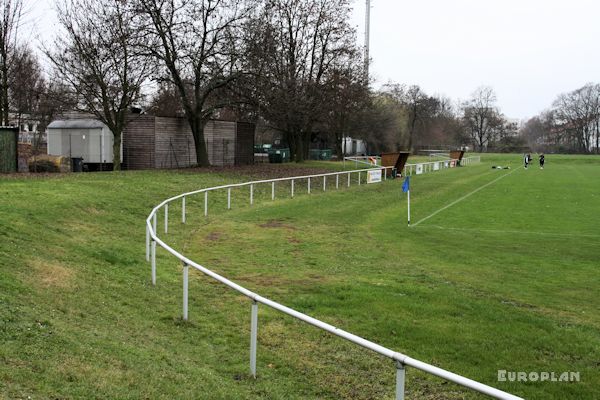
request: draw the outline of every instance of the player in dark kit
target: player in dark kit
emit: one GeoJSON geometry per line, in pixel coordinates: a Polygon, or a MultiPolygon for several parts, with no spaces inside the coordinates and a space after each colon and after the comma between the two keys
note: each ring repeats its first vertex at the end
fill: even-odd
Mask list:
{"type": "Polygon", "coordinates": [[[542,152],[539,156],[540,169],[544,169],[545,157],[543,153],[542,152]]]}

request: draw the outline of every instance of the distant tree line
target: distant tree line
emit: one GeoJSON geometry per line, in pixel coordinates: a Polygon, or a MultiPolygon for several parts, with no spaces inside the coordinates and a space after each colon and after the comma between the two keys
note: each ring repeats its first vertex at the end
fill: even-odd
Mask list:
{"type": "Polygon", "coordinates": [[[531,148],[537,151],[544,151],[578,153],[600,153],[600,84],[589,83],[573,91],[559,95],[549,109],[527,121],[521,132],[531,148]]]}
{"type": "Polygon", "coordinates": [[[370,149],[375,152],[394,151],[398,149],[415,150],[427,148],[445,150],[443,149],[466,147],[479,151],[510,151],[522,146],[522,140],[518,136],[518,125],[508,120],[501,112],[496,103],[496,95],[491,87],[481,87],[474,91],[467,101],[453,101],[446,97],[429,95],[421,88],[415,85],[409,86],[391,83],[386,85],[379,91],[372,92],[370,105],[364,109],[361,119],[371,127],[363,130],[370,149]]]}
{"type": "Polygon", "coordinates": [[[0,0],[0,124],[7,126],[13,124],[21,125],[25,120],[36,120],[39,124],[38,129],[44,131],[46,126],[63,107],[56,98],[64,98],[65,88],[55,80],[47,78],[38,55],[33,50],[30,45],[21,41],[21,35],[26,21],[27,13],[23,0],[0,0]]]}
{"type": "MultiPolygon", "coordinates": [[[[390,83],[374,91],[365,77],[362,50],[357,44],[356,33],[350,24],[351,1],[344,0],[54,0],[61,30],[54,40],[45,42],[43,52],[53,67],[48,75],[44,74],[36,53],[18,40],[19,27],[23,18],[22,0],[2,0],[3,21],[0,25],[0,115],[6,124],[8,110],[37,117],[46,122],[66,109],[90,113],[107,125],[114,134],[116,158],[130,108],[139,106],[156,115],[176,115],[186,118],[194,138],[197,165],[205,166],[209,164],[203,129],[209,119],[225,115],[258,123],[280,133],[296,161],[305,161],[315,140],[324,138],[338,156],[342,156],[344,137],[366,140],[369,153],[425,148],[444,148],[466,146],[483,151],[490,149],[509,150],[525,145],[515,128],[498,109],[495,92],[489,87],[478,88],[466,102],[454,102],[445,97],[428,95],[420,86],[390,83]]],[[[583,127],[580,112],[561,105],[562,113],[555,113],[563,138],[569,138],[585,147],[594,135],[592,122],[583,127]]],[[[120,166],[118,157],[113,164],[117,170],[120,166]]]]}

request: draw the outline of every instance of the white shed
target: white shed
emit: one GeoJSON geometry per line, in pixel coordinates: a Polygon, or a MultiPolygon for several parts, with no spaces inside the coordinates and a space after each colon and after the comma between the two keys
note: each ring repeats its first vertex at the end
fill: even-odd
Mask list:
{"type": "Polygon", "coordinates": [[[355,155],[367,155],[367,149],[365,140],[350,138],[352,137],[344,137],[342,141],[342,151],[344,155],[354,156],[355,155]]]}
{"type": "MultiPolygon", "coordinates": [[[[111,164],[113,161],[113,146],[114,138],[112,133],[107,126],[98,120],[90,119],[74,119],[70,120],[60,120],[54,121],[47,126],[47,151],[49,155],[60,156],[64,156],[72,158],[82,158],[84,164],[111,164]]],[[[122,155],[122,145],[121,147],[121,157],[122,155]]]]}

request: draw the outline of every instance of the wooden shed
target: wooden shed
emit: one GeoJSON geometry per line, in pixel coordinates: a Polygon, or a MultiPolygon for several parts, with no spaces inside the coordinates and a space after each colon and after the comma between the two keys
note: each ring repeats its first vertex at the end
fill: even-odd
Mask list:
{"type": "MultiPolygon", "coordinates": [[[[123,168],[130,169],[179,168],[191,166],[196,164],[196,158],[194,140],[186,118],[168,117],[158,117],[133,113],[123,135],[123,168]]],[[[254,124],[231,121],[210,120],[205,126],[204,133],[210,164],[216,166],[232,166],[249,164],[253,162],[254,124]]]]}
{"type": "Polygon", "coordinates": [[[10,173],[17,172],[18,168],[18,137],[19,129],[14,127],[0,127],[0,173],[10,173]]]}

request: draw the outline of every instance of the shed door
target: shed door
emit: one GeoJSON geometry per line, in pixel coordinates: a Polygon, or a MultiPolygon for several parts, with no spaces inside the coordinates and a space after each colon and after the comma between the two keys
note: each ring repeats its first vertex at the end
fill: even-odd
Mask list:
{"type": "Polygon", "coordinates": [[[84,158],[84,162],[88,158],[87,145],[86,141],[89,140],[89,136],[85,130],[71,129],[67,131],[67,137],[69,152],[69,156],[73,158],[84,158]]]}

